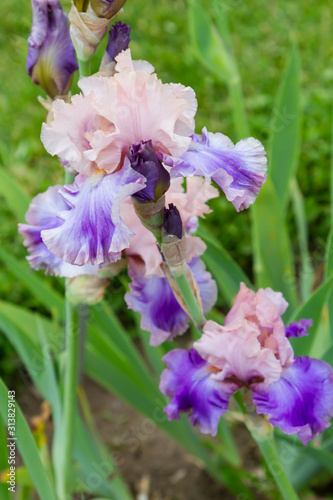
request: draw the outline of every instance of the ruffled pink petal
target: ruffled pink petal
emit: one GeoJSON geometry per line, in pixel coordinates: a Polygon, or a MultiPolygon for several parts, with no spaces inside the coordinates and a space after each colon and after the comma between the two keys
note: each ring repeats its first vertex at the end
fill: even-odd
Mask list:
{"type": "Polygon", "coordinates": [[[143,60],[132,60],[131,54],[131,50],[129,48],[116,55],[115,59],[117,63],[115,69],[118,72],[142,71],[146,72],[150,74],[153,73],[155,68],[148,62],[143,60]]]}
{"type": "Polygon", "coordinates": [[[261,333],[259,339],[263,347],[270,348],[280,360],[282,366],[287,366],[293,362],[293,351],[290,343],[285,334],[285,327],[281,317],[289,305],[285,300],[280,292],[274,292],[271,288],[259,289],[257,293],[249,289],[242,283],[233,306],[230,311],[226,316],[224,326],[229,327],[236,325],[240,325],[244,320],[250,321],[257,325],[261,333]]]}
{"type": "Polygon", "coordinates": [[[73,95],[71,104],[67,103],[60,99],[55,100],[51,109],[52,117],[51,123],[44,123],[42,127],[41,139],[47,151],[52,155],[58,155],[61,161],[68,164],[76,171],[85,175],[89,175],[98,168],[96,163],[97,157],[92,150],[93,146],[93,140],[96,133],[100,133],[103,138],[108,136],[114,132],[115,127],[103,117],[97,114],[93,104],[96,95],[92,92],[86,96],[78,95],[73,95]]]}
{"type": "Polygon", "coordinates": [[[122,71],[109,80],[109,87],[97,105],[97,111],[102,114],[110,121],[115,124],[117,133],[110,142],[109,148],[118,148],[122,151],[127,151],[131,144],[142,141],[152,140],[153,146],[156,151],[179,156],[187,150],[191,142],[190,136],[194,129],[194,122],[192,128],[188,126],[185,136],[183,130],[178,130],[178,124],[190,121],[186,116],[194,113],[193,105],[188,96],[190,90],[182,96],[178,96],[169,84],[162,84],[155,74],[150,75],[145,71],[132,72],[122,71]]]}
{"type": "Polygon", "coordinates": [[[262,347],[258,339],[260,332],[259,328],[254,324],[245,320],[240,326],[228,327],[223,327],[212,321],[208,321],[204,327],[204,335],[193,346],[205,360],[211,365],[221,370],[215,377],[219,380],[233,379],[235,377],[239,380],[247,384],[258,383],[258,378],[267,385],[280,379],[282,368],[279,361],[275,356],[271,349],[262,347]]]}

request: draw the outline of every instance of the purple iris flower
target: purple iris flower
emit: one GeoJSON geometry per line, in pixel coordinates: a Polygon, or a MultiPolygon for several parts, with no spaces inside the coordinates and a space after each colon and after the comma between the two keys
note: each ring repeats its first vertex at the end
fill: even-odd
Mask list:
{"type": "Polygon", "coordinates": [[[59,0],[32,0],[32,6],[33,20],[32,29],[28,41],[28,52],[26,64],[28,74],[32,79],[33,83],[40,85],[51,98],[61,95],[67,94],[70,88],[73,74],[78,68],[75,56],[75,51],[70,37],[68,25],[67,16],[63,11],[59,0]]]}

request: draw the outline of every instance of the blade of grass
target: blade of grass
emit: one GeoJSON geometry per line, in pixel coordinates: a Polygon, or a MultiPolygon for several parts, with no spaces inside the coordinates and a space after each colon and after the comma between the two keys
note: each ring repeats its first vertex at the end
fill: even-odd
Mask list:
{"type": "Polygon", "coordinates": [[[253,223],[254,265],[254,271],[257,287],[270,287],[274,290],[282,292],[289,305],[286,315],[287,319],[296,308],[297,300],[295,275],[291,245],[285,225],[285,216],[271,180],[269,177],[260,192],[256,201],[252,208],[251,212],[253,223]]]}
{"type": "Polygon", "coordinates": [[[12,175],[4,168],[0,168],[0,193],[5,199],[9,208],[17,218],[20,221],[24,221],[26,212],[29,206],[30,201],[28,196],[26,193],[12,175]]]}
{"type": "MultiPolygon", "coordinates": [[[[326,247],[326,266],[325,273],[326,277],[333,275],[333,114],[332,112],[331,129],[331,158],[330,187],[331,209],[331,222],[329,234],[326,247]]],[[[330,333],[331,341],[333,341],[333,291],[328,298],[329,329],[330,333]]]]}
{"type": "MultiPolygon", "coordinates": [[[[6,427],[4,423],[0,417],[0,472],[7,470],[9,466],[8,462],[7,449],[5,445],[7,441],[7,436],[6,427]]],[[[0,494],[1,500],[10,500],[10,493],[8,490],[8,484],[0,484],[0,494]]]]}
{"type": "Polygon", "coordinates": [[[243,282],[251,288],[251,284],[249,280],[242,270],[222,246],[210,233],[208,229],[200,226],[196,234],[202,238],[208,246],[202,258],[206,264],[208,269],[212,272],[213,276],[217,283],[219,291],[229,306],[231,305],[235,296],[239,291],[240,283],[243,282]]]}
{"type": "Polygon", "coordinates": [[[331,292],[333,288],[333,275],[331,275],[326,282],[321,285],[310,297],[305,303],[296,310],[290,320],[291,321],[297,321],[303,318],[313,318],[313,325],[309,330],[309,335],[300,339],[291,339],[292,344],[294,349],[295,355],[299,356],[306,355],[311,355],[313,347],[317,341],[316,337],[320,332],[319,326],[324,305],[325,305],[328,296],[331,292]]]}
{"type": "Polygon", "coordinates": [[[20,261],[8,253],[4,248],[0,248],[0,259],[11,274],[23,284],[24,284],[29,291],[33,294],[40,303],[54,314],[57,318],[62,319],[64,314],[64,302],[62,296],[51,287],[45,280],[38,277],[29,267],[28,263],[20,261]]]}
{"type": "Polygon", "coordinates": [[[291,48],[290,56],[290,60],[283,74],[280,88],[278,93],[275,107],[273,109],[273,115],[271,123],[271,131],[272,131],[269,175],[272,181],[283,210],[288,202],[290,182],[295,173],[298,160],[300,140],[300,124],[301,120],[300,107],[300,64],[297,46],[294,43],[291,48]]]}
{"type": "MultiPolygon", "coordinates": [[[[48,478],[43,467],[39,453],[35,442],[28,425],[18,405],[16,403],[16,429],[17,445],[23,460],[29,472],[31,479],[33,482],[41,500],[57,500],[48,478]]],[[[8,388],[0,378],[0,412],[4,421],[6,421],[7,417],[8,388]]]]}
{"type": "Polygon", "coordinates": [[[233,118],[238,138],[239,139],[249,136],[249,129],[246,114],[241,79],[238,69],[236,60],[232,53],[231,38],[227,27],[227,23],[222,20],[222,15],[215,1],[215,9],[217,13],[218,30],[205,10],[197,0],[190,0],[188,8],[189,18],[189,27],[190,37],[194,53],[204,67],[208,70],[213,73],[218,80],[228,85],[229,95],[232,102],[232,108],[233,118]]]}
{"type": "Polygon", "coordinates": [[[300,282],[301,302],[306,301],[310,296],[314,281],[314,271],[311,262],[310,254],[308,248],[308,232],[306,216],[304,204],[304,200],[302,192],[301,192],[296,178],[291,179],[291,196],[297,229],[301,261],[300,282]]]}

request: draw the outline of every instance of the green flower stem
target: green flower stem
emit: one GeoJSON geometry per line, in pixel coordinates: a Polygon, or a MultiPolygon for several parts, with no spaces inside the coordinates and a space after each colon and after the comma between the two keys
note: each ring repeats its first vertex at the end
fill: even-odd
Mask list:
{"type": "Polygon", "coordinates": [[[90,61],[84,61],[78,60],[79,70],[79,74],[84,77],[86,76],[90,76],[91,74],[91,70],[90,61]]]}
{"type": "Polygon", "coordinates": [[[77,399],[78,369],[79,347],[79,332],[75,325],[75,310],[73,305],[66,299],[65,306],[65,317],[66,325],[65,329],[66,341],[66,355],[65,364],[63,406],[63,417],[62,434],[63,438],[62,451],[59,481],[60,485],[58,493],[60,500],[68,500],[71,496],[70,486],[72,475],[72,462],[74,439],[74,430],[77,399]]]}
{"type": "Polygon", "coordinates": [[[287,476],[277,450],[274,438],[273,429],[271,425],[264,421],[263,422],[266,427],[266,431],[262,433],[262,428],[255,428],[251,425],[247,425],[252,435],[263,455],[269,469],[279,489],[284,500],[299,500],[298,496],[287,476]]]}
{"type": "Polygon", "coordinates": [[[178,277],[173,276],[181,292],[185,302],[187,306],[192,319],[197,326],[202,327],[204,320],[201,310],[192,290],[185,274],[183,274],[178,277]]]}
{"type": "MultiPolygon", "coordinates": [[[[79,328],[76,327],[76,312],[74,307],[65,295],[65,340],[66,352],[64,372],[63,393],[63,409],[62,432],[63,441],[61,448],[59,475],[57,478],[57,487],[59,500],[69,500],[71,496],[72,463],[74,440],[74,428],[77,403],[77,391],[79,375],[79,363],[80,349],[82,354],[83,345],[80,346],[80,329],[83,333],[85,329],[84,321],[80,321],[79,328]]],[[[78,60],[80,76],[90,76],[90,62],[85,62],[78,60]]],[[[65,184],[73,184],[75,177],[67,171],[65,173],[65,184]]],[[[66,280],[66,291],[68,284],[68,280],[66,280]]]]}

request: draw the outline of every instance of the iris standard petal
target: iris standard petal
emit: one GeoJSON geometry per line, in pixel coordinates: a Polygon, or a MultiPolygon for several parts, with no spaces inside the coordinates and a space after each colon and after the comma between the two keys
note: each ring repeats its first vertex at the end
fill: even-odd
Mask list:
{"type": "Polygon", "coordinates": [[[180,158],[173,158],[164,154],[164,163],[171,167],[171,177],[201,175],[208,180],[213,179],[223,190],[228,200],[232,202],[237,211],[247,208],[254,203],[262,185],[266,181],[267,160],[265,150],[261,143],[253,138],[242,139],[235,146],[228,137],[220,133],[212,134],[204,128],[201,136],[195,134],[192,138],[192,142],[188,150],[180,158]]]}

